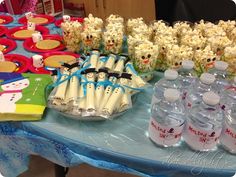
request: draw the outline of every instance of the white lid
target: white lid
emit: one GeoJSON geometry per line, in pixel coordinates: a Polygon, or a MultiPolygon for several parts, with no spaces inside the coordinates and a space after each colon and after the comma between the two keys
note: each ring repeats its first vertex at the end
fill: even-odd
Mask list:
{"type": "Polygon", "coordinates": [[[33,55],[32,58],[36,60],[36,59],[40,59],[44,57],[41,55],[35,54],[37,55],[33,55]]]}
{"type": "Polygon", "coordinates": [[[185,69],[189,70],[193,69],[194,65],[194,62],[190,60],[184,60],[182,63],[182,67],[185,69]]]}
{"type": "Polygon", "coordinates": [[[201,73],[200,80],[201,82],[205,84],[209,85],[213,83],[214,83],[215,79],[215,76],[209,73],[203,73],[202,75],[201,73]]]}
{"type": "Polygon", "coordinates": [[[164,77],[168,80],[173,80],[177,79],[178,75],[178,72],[175,70],[169,69],[164,72],[164,77]]]}
{"type": "Polygon", "coordinates": [[[178,100],[180,96],[180,92],[176,89],[166,89],[164,92],[165,101],[166,100],[170,102],[174,102],[178,100]]]}
{"type": "Polygon", "coordinates": [[[220,100],[220,99],[219,95],[211,91],[209,92],[207,92],[203,94],[203,100],[205,103],[209,105],[214,106],[218,104],[219,104],[220,100]]]}
{"type": "Polygon", "coordinates": [[[218,70],[224,71],[225,70],[228,68],[228,63],[227,63],[223,61],[216,61],[214,64],[215,68],[218,70]]]}

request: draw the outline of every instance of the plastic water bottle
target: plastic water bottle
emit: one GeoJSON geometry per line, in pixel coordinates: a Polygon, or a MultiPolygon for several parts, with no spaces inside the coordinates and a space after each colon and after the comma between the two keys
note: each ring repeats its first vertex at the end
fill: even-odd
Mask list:
{"type": "Polygon", "coordinates": [[[151,111],[151,118],[149,124],[149,135],[150,139],[158,145],[166,147],[176,145],[180,141],[185,122],[185,116],[184,107],[181,102],[180,96],[180,92],[178,90],[174,89],[166,89],[164,92],[164,99],[157,103],[153,104],[151,111]]]}
{"type": "Polygon", "coordinates": [[[227,63],[223,61],[216,61],[214,65],[214,68],[210,70],[209,69],[209,73],[213,74],[216,78],[216,85],[218,89],[218,93],[221,93],[225,88],[229,86],[229,81],[227,79],[227,71],[226,71],[228,67],[228,63],[227,63]]]}
{"type": "Polygon", "coordinates": [[[236,154],[236,78],[235,76],[233,84],[229,87],[227,88],[223,97],[224,100],[222,101],[224,104],[224,116],[225,118],[224,125],[220,139],[220,141],[224,148],[230,152],[236,154]]]}
{"type": "Polygon", "coordinates": [[[203,101],[200,105],[195,105],[190,111],[187,117],[187,121],[183,136],[186,142],[192,149],[202,151],[207,151],[215,149],[217,144],[218,143],[222,128],[223,116],[222,111],[219,107],[220,98],[216,93],[212,92],[205,92],[202,97],[203,101]]]}
{"type": "Polygon", "coordinates": [[[200,79],[196,81],[193,85],[191,85],[187,94],[186,95],[185,104],[185,108],[188,110],[195,105],[200,104],[202,101],[202,95],[206,92],[212,91],[216,92],[216,89],[214,84],[215,78],[215,76],[211,74],[207,73],[203,73],[200,77],[200,79]]]}
{"type": "Polygon", "coordinates": [[[178,91],[181,87],[181,85],[178,79],[178,72],[175,70],[169,69],[164,72],[164,78],[161,79],[156,83],[154,87],[154,91],[152,99],[152,101],[151,105],[152,105],[158,102],[164,98],[164,91],[168,88],[178,89],[178,91]]]}
{"type": "Polygon", "coordinates": [[[178,70],[179,78],[180,83],[182,87],[181,91],[183,94],[183,99],[185,99],[188,89],[190,86],[190,85],[194,84],[195,81],[197,77],[197,75],[193,68],[194,68],[194,62],[190,60],[186,60],[182,62],[182,67],[178,70]]]}

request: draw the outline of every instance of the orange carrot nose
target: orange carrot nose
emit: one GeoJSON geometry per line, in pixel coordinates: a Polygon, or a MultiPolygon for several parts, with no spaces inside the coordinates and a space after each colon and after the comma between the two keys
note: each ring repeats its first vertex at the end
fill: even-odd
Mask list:
{"type": "Polygon", "coordinates": [[[144,64],[148,64],[149,63],[149,59],[144,59],[143,62],[144,64]]]}

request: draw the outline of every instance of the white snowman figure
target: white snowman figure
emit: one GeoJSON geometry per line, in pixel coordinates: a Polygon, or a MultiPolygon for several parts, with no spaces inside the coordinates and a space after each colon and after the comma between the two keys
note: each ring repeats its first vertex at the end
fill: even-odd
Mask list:
{"type": "MultiPolygon", "coordinates": [[[[28,87],[30,83],[28,79],[23,77],[22,75],[17,73],[11,74],[10,75],[8,74],[2,73],[5,74],[4,80],[1,84],[1,89],[4,91],[0,92],[0,113],[14,113],[16,110],[16,102],[20,100],[22,97],[22,90],[28,87]]],[[[0,75],[0,78],[2,78],[2,75],[0,75]]]]}

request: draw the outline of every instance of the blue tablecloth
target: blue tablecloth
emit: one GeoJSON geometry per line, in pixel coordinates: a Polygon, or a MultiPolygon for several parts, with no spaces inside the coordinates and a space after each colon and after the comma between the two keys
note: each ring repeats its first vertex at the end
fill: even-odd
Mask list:
{"type": "MultiPolygon", "coordinates": [[[[153,88],[149,87],[143,92],[138,94],[134,101],[133,108],[120,117],[111,121],[93,122],[83,122],[76,120],[70,119],[50,109],[46,110],[42,121],[36,122],[0,122],[0,170],[3,175],[7,177],[14,177],[27,170],[29,161],[29,155],[34,154],[41,156],[53,162],[66,167],[78,165],[81,163],[87,163],[96,167],[122,172],[130,173],[142,176],[184,177],[191,176],[211,177],[209,176],[229,177],[234,175],[236,170],[236,156],[226,153],[220,146],[216,151],[203,153],[191,151],[183,141],[179,147],[163,148],[157,147],[149,140],[147,131],[150,114],[150,102],[153,88]]],[[[31,56],[33,53],[26,52],[21,46],[22,42],[18,42],[18,48],[12,52],[31,56]]],[[[48,25],[52,33],[57,33],[59,30],[52,25],[48,25]]],[[[155,78],[153,82],[161,77],[162,73],[155,73],[155,78]]]]}

